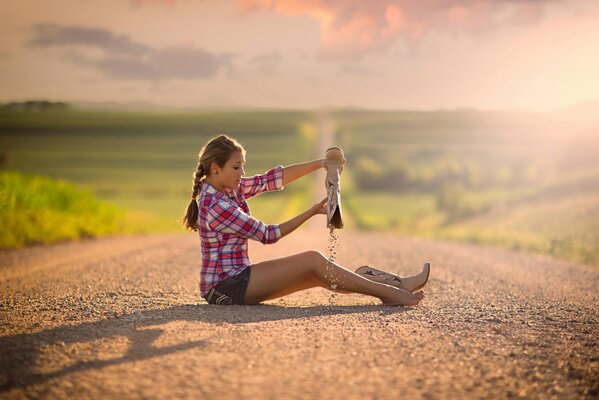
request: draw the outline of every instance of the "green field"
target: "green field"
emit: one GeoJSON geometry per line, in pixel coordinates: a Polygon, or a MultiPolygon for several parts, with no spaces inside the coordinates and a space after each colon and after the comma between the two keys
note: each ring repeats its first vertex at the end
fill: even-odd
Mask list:
{"type": "Polygon", "coordinates": [[[547,115],[471,112],[416,112],[345,111],[335,113],[338,143],[348,155],[348,172],[344,178],[346,208],[360,228],[374,230],[391,230],[404,234],[489,244],[544,253],[579,262],[599,265],[599,138],[599,129],[583,129],[547,115]]]}
{"type": "MultiPolygon", "coordinates": [[[[279,164],[285,165],[310,159],[314,144],[313,114],[301,112],[230,112],[178,113],[134,112],[74,111],[19,112],[0,111],[0,155],[4,169],[15,170],[30,174],[40,174],[59,179],[64,179],[88,189],[99,198],[129,210],[142,211],[159,215],[168,220],[172,229],[180,229],[177,221],[182,215],[189,201],[198,152],[207,139],[222,133],[237,138],[247,150],[247,174],[260,173],[279,164]]],[[[250,205],[254,214],[265,221],[275,222],[307,206],[311,199],[310,181],[298,181],[281,193],[275,193],[253,199],[250,205]]]]}
{"type": "MultiPolygon", "coordinates": [[[[343,176],[343,205],[350,225],[360,229],[393,231],[401,234],[482,243],[549,254],[573,261],[599,265],[599,129],[579,126],[544,114],[502,113],[466,111],[443,112],[361,111],[331,111],[336,128],[336,143],[345,150],[348,164],[343,176]]],[[[54,110],[40,112],[0,110],[0,168],[66,180],[88,190],[98,198],[152,220],[155,230],[181,230],[178,220],[188,204],[198,151],[209,138],[224,133],[237,138],[247,149],[247,174],[255,174],[279,164],[286,165],[319,157],[314,152],[318,138],[316,113],[296,111],[157,112],[54,110]]],[[[285,191],[258,197],[250,202],[253,214],[268,223],[282,222],[309,206],[313,200],[314,178],[310,177],[288,186],[285,191]]]]}

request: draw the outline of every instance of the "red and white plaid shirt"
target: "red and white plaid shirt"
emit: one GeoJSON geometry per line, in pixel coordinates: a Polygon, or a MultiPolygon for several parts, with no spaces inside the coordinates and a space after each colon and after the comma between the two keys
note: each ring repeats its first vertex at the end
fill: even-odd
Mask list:
{"type": "Polygon", "coordinates": [[[250,216],[250,212],[246,200],[263,192],[279,190],[283,189],[283,166],[277,166],[264,174],[251,177],[242,177],[237,190],[227,190],[226,194],[221,193],[208,183],[203,182],[199,198],[198,229],[202,247],[202,263],[200,277],[200,291],[202,296],[206,295],[212,287],[227,278],[238,274],[251,265],[248,255],[247,240],[252,239],[268,244],[278,241],[282,236],[278,225],[266,225],[260,221],[250,216]]]}

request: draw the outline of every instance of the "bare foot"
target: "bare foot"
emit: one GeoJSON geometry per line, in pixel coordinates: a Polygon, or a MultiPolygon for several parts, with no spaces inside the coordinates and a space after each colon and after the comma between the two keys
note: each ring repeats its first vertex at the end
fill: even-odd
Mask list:
{"type": "Polygon", "coordinates": [[[381,298],[383,305],[394,306],[408,306],[417,305],[424,297],[423,291],[419,291],[414,293],[411,293],[405,290],[401,289],[397,289],[395,298],[381,298]]]}
{"type": "Polygon", "coordinates": [[[413,292],[423,287],[427,282],[429,278],[430,274],[430,263],[428,262],[424,264],[422,272],[416,275],[411,276],[407,277],[400,277],[403,287],[407,289],[408,291],[413,292]]]}

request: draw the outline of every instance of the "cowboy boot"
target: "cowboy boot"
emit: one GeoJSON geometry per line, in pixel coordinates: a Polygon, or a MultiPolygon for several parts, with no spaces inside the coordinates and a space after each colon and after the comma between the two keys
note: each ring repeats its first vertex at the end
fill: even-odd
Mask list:
{"type": "Polygon", "coordinates": [[[430,274],[430,261],[424,264],[422,272],[416,275],[408,277],[403,277],[368,266],[363,266],[356,269],[355,273],[375,282],[387,284],[393,286],[413,292],[422,288],[428,281],[430,274]]]}

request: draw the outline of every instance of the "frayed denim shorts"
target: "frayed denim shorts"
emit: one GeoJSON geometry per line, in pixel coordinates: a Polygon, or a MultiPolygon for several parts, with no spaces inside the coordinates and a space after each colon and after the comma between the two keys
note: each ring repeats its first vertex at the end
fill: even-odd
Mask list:
{"type": "Polygon", "coordinates": [[[209,291],[203,298],[210,304],[221,305],[241,305],[245,304],[245,296],[250,277],[251,267],[248,267],[240,273],[224,280],[220,282],[209,291]]]}

